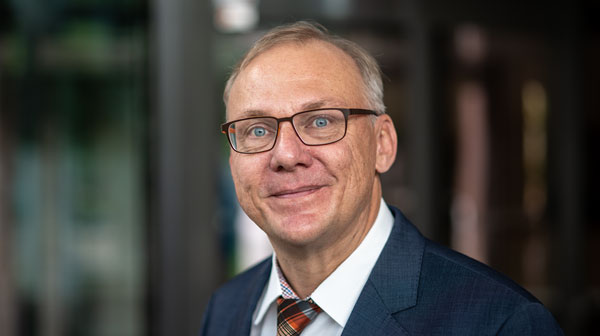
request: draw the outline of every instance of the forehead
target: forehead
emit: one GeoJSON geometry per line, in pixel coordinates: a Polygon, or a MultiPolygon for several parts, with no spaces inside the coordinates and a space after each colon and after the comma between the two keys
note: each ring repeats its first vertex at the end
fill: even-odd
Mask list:
{"type": "Polygon", "coordinates": [[[288,43],[274,47],[259,55],[240,72],[232,85],[227,106],[228,120],[244,117],[249,113],[256,114],[281,115],[288,114],[302,110],[307,106],[320,105],[334,107],[365,107],[364,87],[359,70],[353,59],[340,49],[328,43],[319,41],[312,41],[302,44],[288,43]]]}

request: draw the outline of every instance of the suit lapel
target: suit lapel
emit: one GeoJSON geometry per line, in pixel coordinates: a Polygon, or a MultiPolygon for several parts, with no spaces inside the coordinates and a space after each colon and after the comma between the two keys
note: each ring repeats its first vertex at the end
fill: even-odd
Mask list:
{"type": "Polygon", "coordinates": [[[404,329],[391,315],[388,308],[384,304],[372,283],[368,280],[367,282],[343,331],[342,336],[386,335],[409,335],[404,329]],[[365,309],[359,309],[356,307],[365,307],[365,309]]]}
{"type": "Polygon", "coordinates": [[[390,207],[395,217],[394,227],[386,244],[363,289],[346,325],[342,336],[371,334],[392,335],[408,335],[405,329],[391,315],[417,305],[417,293],[424,249],[424,239],[416,229],[396,208],[390,207]]]}
{"type": "Polygon", "coordinates": [[[250,334],[252,322],[252,317],[264,288],[270,274],[272,263],[270,257],[259,266],[255,276],[251,280],[247,282],[247,286],[241,287],[239,294],[239,300],[236,307],[231,307],[232,311],[236,312],[228,335],[241,335],[246,336],[250,334]]]}

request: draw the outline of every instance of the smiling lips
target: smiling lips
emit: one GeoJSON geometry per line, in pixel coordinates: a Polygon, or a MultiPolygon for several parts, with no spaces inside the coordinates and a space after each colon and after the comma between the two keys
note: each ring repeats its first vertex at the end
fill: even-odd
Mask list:
{"type": "Polygon", "coordinates": [[[291,198],[300,197],[304,196],[309,195],[319,190],[326,186],[322,185],[317,185],[315,186],[311,185],[309,186],[304,186],[296,188],[286,189],[279,190],[271,194],[271,197],[284,198],[291,198]]]}

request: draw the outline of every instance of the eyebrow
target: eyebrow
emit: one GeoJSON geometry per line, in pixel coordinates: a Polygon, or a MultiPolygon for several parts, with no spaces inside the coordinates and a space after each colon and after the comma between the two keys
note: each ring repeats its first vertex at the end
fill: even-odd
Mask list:
{"type": "Polygon", "coordinates": [[[331,107],[340,107],[333,103],[337,100],[335,100],[330,98],[326,98],[315,101],[306,103],[301,106],[301,111],[321,108],[326,106],[331,107]],[[334,106],[329,106],[331,105],[336,105],[334,106]]]}
{"type": "Polygon", "coordinates": [[[243,112],[241,116],[245,118],[248,117],[256,117],[269,116],[269,114],[262,110],[247,110],[243,112]]]}

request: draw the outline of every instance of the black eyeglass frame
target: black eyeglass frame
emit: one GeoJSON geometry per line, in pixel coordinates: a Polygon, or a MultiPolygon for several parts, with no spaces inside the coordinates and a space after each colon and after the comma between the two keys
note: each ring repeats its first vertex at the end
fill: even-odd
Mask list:
{"type": "Polygon", "coordinates": [[[319,146],[331,144],[342,140],[346,135],[348,123],[348,117],[351,115],[372,115],[379,116],[380,114],[375,111],[365,109],[351,108],[320,108],[308,110],[298,112],[288,117],[278,118],[270,116],[260,116],[244,118],[231,121],[221,124],[221,131],[226,137],[230,146],[235,152],[243,154],[256,154],[266,152],[272,150],[277,142],[279,127],[281,122],[289,121],[297,136],[304,145],[311,146],[319,146]],[[345,121],[344,133],[338,140],[320,144],[309,144],[305,143],[294,126],[293,119],[296,116],[300,114],[318,111],[322,111],[325,110],[337,110],[343,113],[345,121]],[[231,124],[246,120],[257,119],[260,118],[262,119],[267,118],[277,121],[276,128],[275,140],[270,148],[255,152],[244,152],[236,150],[232,143],[228,133],[228,130],[231,124]]]}

